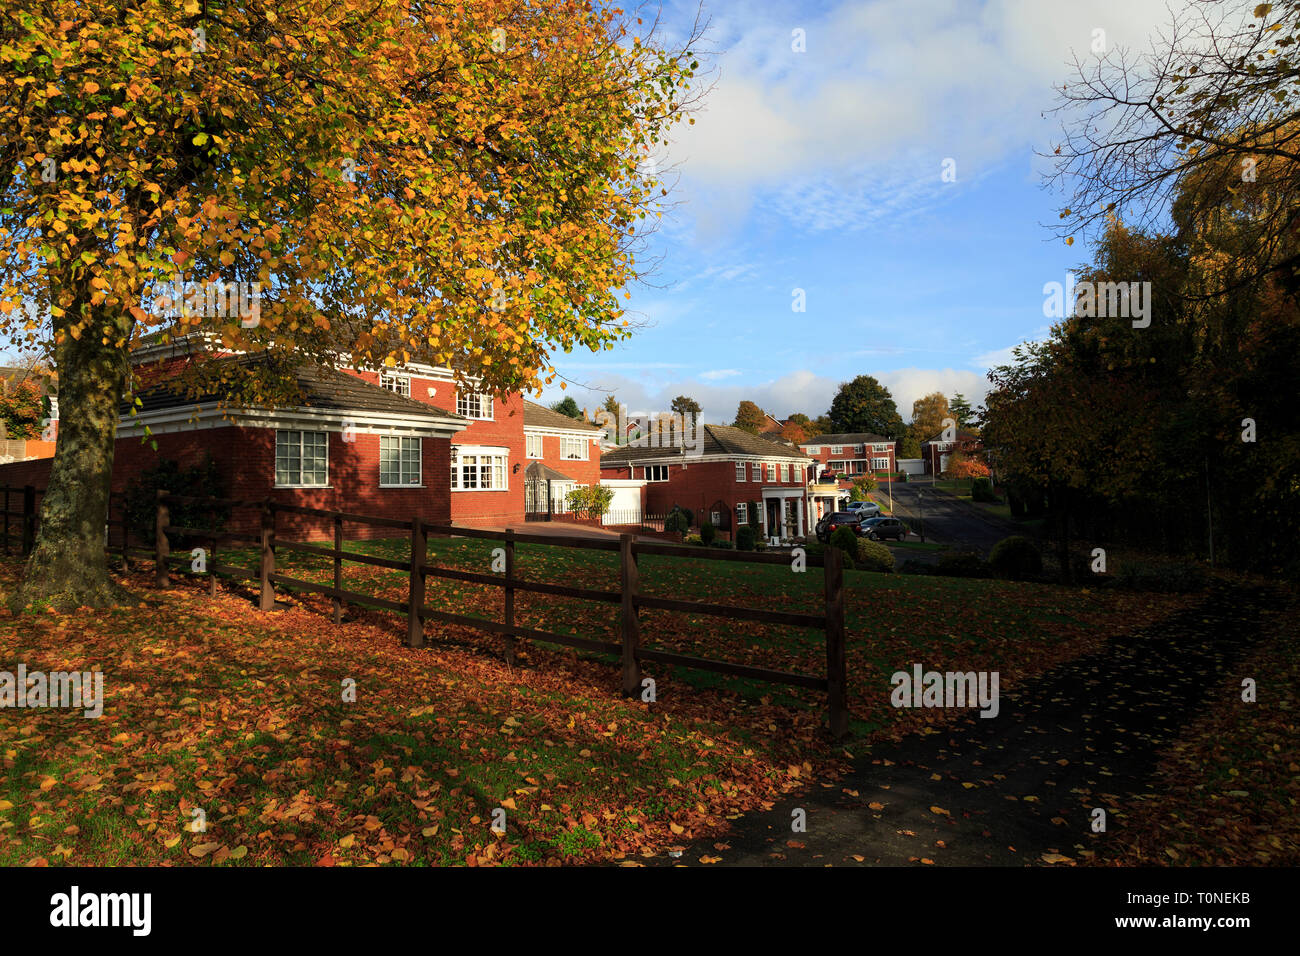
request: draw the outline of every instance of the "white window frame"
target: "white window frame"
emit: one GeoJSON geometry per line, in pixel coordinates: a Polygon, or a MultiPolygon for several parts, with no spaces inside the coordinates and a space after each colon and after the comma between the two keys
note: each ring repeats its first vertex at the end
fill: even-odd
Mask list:
{"type": "Polygon", "coordinates": [[[422,439],[418,437],[381,435],[380,440],[379,471],[381,488],[422,488],[422,439]],[[384,447],[386,442],[397,442],[397,482],[384,481],[384,463],[385,451],[384,447]],[[403,465],[412,463],[407,454],[410,442],[414,442],[414,481],[402,481],[403,465]]]}
{"type": "Polygon", "coordinates": [[[888,471],[890,466],[888,457],[872,458],[872,471],[888,471]]]}
{"type": "Polygon", "coordinates": [[[735,480],[738,482],[746,482],[747,478],[747,467],[745,462],[741,461],[737,461],[735,464],[735,480]]]}
{"type": "Polygon", "coordinates": [[[456,492],[503,492],[509,490],[509,480],[510,468],[508,449],[493,447],[457,446],[457,458],[451,465],[451,491],[456,492]],[[483,476],[482,469],[486,466],[489,470],[487,475],[494,480],[493,486],[485,487],[480,483],[483,476]],[[467,467],[474,468],[474,487],[467,487],[465,481],[467,467]],[[499,477],[501,482],[499,488],[494,481],[499,477]],[[485,458],[489,461],[479,461],[485,458]]]}
{"type": "Polygon", "coordinates": [[[526,457],[530,459],[539,459],[544,458],[544,437],[541,435],[526,434],[526,457]],[[534,453],[534,441],[536,444],[534,453]]]}
{"type": "Polygon", "coordinates": [[[830,451],[831,455],[839,455],[843,454],[843,446],[837,445],[835,446],[831,446],[830,451]]]}
{"type": "Polygon", "coordinates": [[[643,466],[644,477],[647,482],[665,482],[669,480],[669,465],[651,465],[643,466]],[[659,473],[657,469],[662,469],[663,478],[651,476],[659,473]]]}
{"type": "Polygon", "coordinates": [[[737,526],[738,527],[748,524],[748,502],[740,502],[736,504],[737,526]]]}
{"type": "Polygon", "coordinates": [[[381,371],[379,385],[385,389],[408,398],[411,396],[411,376],[398,373],[390,373],[381,371]]]}
{"type": "Polygon", "coordinates": [[[811,446],[806,449],[807,453],[812,455],[816,455],[820,453],[820,446],[811,446]]]}
{"type": "Polygon", "coordinates": [[[766,471],[767,475],[766,480],[770,483],[775,483],[776,481],[777,467],[775,462],[769,462],[766,466],[766,471]]]}
{"type": "MultiPolygon", "coordinates": [[[[275,433],[274,486],[281,488],[320,488],[329,487],[329,432],[293,429],[277,429],[275,433]],[[325,467],[323,480],[319,482],[303,482],[303,464],[306,459],[304,452],[305,439],[307,435],[324,437],[324,459],[325,467]],[[287,436],[296,436],[298,451],[297,480],[281,483],[280,478],[280,467],[282,435],[286,443],[294,441],[287,436]]],[[[313,437],[312,447],[320,445],[313,437]]]]}
{"type": "Polygon", "coordinates": [[[804,479],[803,472],[803,467],[800,463],[793,465],[793,474],[795,482],[802,484],[804,479]]]}
{"type": "Polygon", "coordinates": [[[466,390],[458,390],[456,400],[456,414],[475,420],[494,421],[494,401],[490,394],[479,393],[466,390]],[[474,414],[469,411],[471,400],[477,403],[479,414],[474,414]],[[487,413],[483,414],[485,408],[487,413]]]}
{"type": "Polygon", "coordinates": [[[763,480],[763,467],[761,462],[752,462],[751,481],[760,482],[763,480]]]}
{"type": "Polygon", "coordinates": [[[589,459],[589,447],[588,440],[584,437],[561,436],[560,441],[560,456],[562,460],[579,460],[584,461],[589,459]],[[575,455],[569,455],[566,450],[566,445],[573,449],[575,442],[579,450],[579,454],[575,455]]]}
{"type": "Polygon", "coordinates": [[[790,467],[788,463],[781,463],[780,468],[780,483],[789,483],[790,479],[790,467]]]}

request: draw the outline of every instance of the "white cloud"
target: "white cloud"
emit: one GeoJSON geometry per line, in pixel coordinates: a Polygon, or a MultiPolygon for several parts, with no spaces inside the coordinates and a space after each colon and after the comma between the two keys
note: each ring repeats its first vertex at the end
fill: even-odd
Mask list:
{"type": "Polygon", "coordinates": [[[1164,0],[992,0],[978,4],[963,0],[880,0],[871,3],[849,0],[819,13],[796,14],[781,6],[765,13],[746,3],[732,16],[723,4],[714,5],[714,41],[721,48],[716,81],[694,126],[680,127],[669,153],[683,174],[682,182],[698,232],[706,237],[735,226],[755,204],[810,229],[863,228],[898,210],[914,211],[945,200],[956,191],[940,178],[940,163],[949,156],[957,162],[957,186],[974,181],[999,164],[1022,157],[1030,144],[1044,145],[1059,127],[1040,113],[1054,104],[1052,90],[1070,77],[1066,64],[1073,52],[1088,58],[1096,29],[1103,29],[1110,48],[1122,44],[1145,53],[1149,36],[1169,19],[1164,0]],[[791,52],[790,33],[797,26],[807,31],[807,53],[791,52]]]}
{"type": "Polygon", "coordinates": [[[741,374],[740,370],[736,369],[718,369],[701,373],[699,377],[707,381],[713,381],[725,378],[737,376],[741,374]]]}

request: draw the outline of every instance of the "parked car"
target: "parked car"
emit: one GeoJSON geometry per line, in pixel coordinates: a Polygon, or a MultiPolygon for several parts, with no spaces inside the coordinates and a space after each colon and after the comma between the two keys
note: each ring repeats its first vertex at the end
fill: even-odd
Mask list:
{"type": "Polygon", "coordinates": [[[862,519],[857,513],[846,511],[839,511],[825,516],[817,522],[815,528],[817,539],[826,544],[835,530],[842,526],[852,527],[856,534],[862,535],[862,519]]]}
{"type": "Polygon", "coordinates": [[[909,532],[906,525],[898,519],[890,517],[873,517],[860,522],[860,532],[872,540],[880,540],[890,538],[901,542],[909,532]]]}
{"type": "Polygon", "coordinates": [[[880,515],[880,507],[877,503],[870,501],[851,501],[845,507],[845,511],[857,514],[864,519],[880,515]]]}

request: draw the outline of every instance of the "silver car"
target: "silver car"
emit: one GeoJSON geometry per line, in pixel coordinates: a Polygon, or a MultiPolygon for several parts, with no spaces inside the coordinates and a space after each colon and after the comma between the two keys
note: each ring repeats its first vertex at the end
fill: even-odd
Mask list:
{"type": "Polygon", "coordinates": [[[857,515],[863,519],[874,517],[880,514],[880,506],[874,502],[866,501],[853,501],[846,505],[844,510],[857,515]]]}

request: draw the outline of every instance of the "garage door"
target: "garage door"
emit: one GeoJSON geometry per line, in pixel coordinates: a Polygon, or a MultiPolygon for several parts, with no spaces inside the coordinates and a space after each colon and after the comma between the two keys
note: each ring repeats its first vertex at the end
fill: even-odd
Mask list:
{"type": "Polygon", "coordinates": [[[603,523],[607,525],[614,524],[629,524],[640,523],[642,518],[641,509],[641,487],[615,487],[611,488],[613,495],[609,509],[604,516],[603,523]]]}

